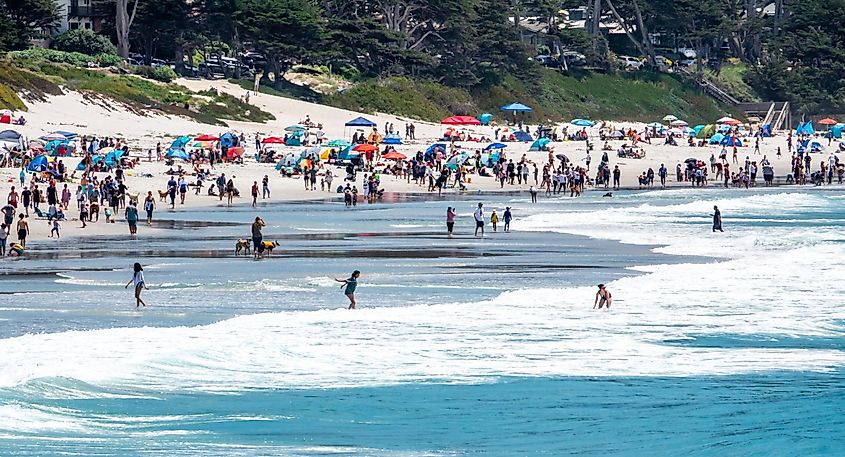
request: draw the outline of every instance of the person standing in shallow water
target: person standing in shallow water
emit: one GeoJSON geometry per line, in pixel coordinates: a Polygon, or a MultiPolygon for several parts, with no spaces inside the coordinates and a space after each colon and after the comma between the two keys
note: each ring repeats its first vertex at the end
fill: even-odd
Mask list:
{"type": "Polygon", "coordinates": [[[451,237],[453,233],[454,223],[455,223],[456,211],[453,207],[448,207],[446,214],[446,224],[449,236],[451,237]]]}
{"type": "Polygon", "coordinates": [[[722,225],[722,218],[721,213],[717,206],[714,205],[713,224],[712,231],[714,232],[718,231],[723,232],[722,225]]]}
{"type": "Polygon", "coordinates": [[[606,309],[610,309],[612,302],[612,296],[604,284],[599,284],[598,289],[595,300],[593,309],[595,309],[598,305],[598,309],[602,309],[606,305],[606,309]]]}
{"type": "Polygon", "coordinates": [[[349,298],[350,302],[348,309],[356,309],[356,300],[354,294],[357,287],[357,281],[360,276],[360,271],[355,269],[349,279],[345,279],[335,278],[335,281],[343,283],[342,288],[344,288],[344,294],[349,298]]]}
{"type": "Polygon", "coordinates": [[[134,290],[136,301],[136,308],[142,305],[146,308],[146,304],[141,298],[141,293],[142,289],[150,290],[145,283],[142,266],[136,262],[133,267],[133,276],[131,280],[126,284],[125,288],[128,288],[130,284],[134,284],[134,290]]]}

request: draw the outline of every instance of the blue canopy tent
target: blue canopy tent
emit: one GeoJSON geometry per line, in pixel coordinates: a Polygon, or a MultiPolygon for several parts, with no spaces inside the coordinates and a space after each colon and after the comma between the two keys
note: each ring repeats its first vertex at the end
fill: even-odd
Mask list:
{"type": "Polygon", "coordinates": [[[693,127],[692,130],[694,131],[695,135],[698,135],[701,130],[705,128],[705,125],[701,124],[693,127]]]}
{"type": "Polygon", "coordinates": [[[358,117],[344,124],[347,127],[375,127],[376,123],[367,119],[363,117],[358,117]]]}
{"type": "Polygon", "coordinates": [[[799,123],[796,129],[796,135],[814,135],[815,132],[812,121],[809,121],[805,123],[799,123]]]}
{"type": "Polygon", "coordinates": [[[302,144],[301,139],[303,135],[303,131],[293,131],[285,143],[286,146],[301,146],[302,144]]]}
{"type": "Polygon", "coordinates": [[[583,127],[591,127],[595,125],[592,121],[585,119],[572,119],[571,124],[576,126],[583,127]]]}
{"type": "Polygon", "coordinates": [[[493,119],[493,115],[489,113],[485,113],[480,115],[476,118],[481,122],[482,125],[488,125],[491,120],[493,119]]]}
{"type": "Polygon", "coordinates": [[[486,151],[503,149],[507,147],[508,146],[502,143],[492,143],[490,144],[483,149],[486,151]]]}
{"type": "Polygon", "coordinates": [[[738,137],[730,136],[724,136],[724,137],[720,142],[721,145],[726,146],[732,146],[741,147],[743,146],[742,142],[738,137]]]}
{"type": "Polygon", "coordinates": [[[220,137],[220,144],[221,148],[229,148],[233,147],[238,146],[239,138],[231,132],[227,132],[220,137]]]}
{"type": "Polygon", "coordinates": [[[530,146],[529,151],[540,151],[545,150],[545,148],[548,144],[551,141],[547,138],[541,138],[537,140],[530,146]]]}
{"type": "Polygon", "coordinates": [[[109,152],[105,157],[105,164],[110,167],[114,167],[125,153],[123,150],[117,149],[109,152]]]}
{"type": "MultiPolygon", "coordinates": [[[[91,156],[91,165],[95,165],[99,162],[105,158],[100,154],[96,154],[91,156]]],[[[81,171],[85,170],[85,165],[81,160],[80,163],[77,165],[76,170],[81,171]]]]}
{"type": "Polygon", "coordinates": [[[772,136],[771,125],[769,124],[764,124],[761,128],[761,136],[764,137],[770,137],[772,136]]]}
{"type": "Polygon", "coordinates": [[[809,152],[820,152],[825,149],[824,145],[819,141],[817,140],[808,139],[803,142],[801,146],[805,151],[809,150],[809,152]]]}
{"type": "Polygon", "coordinates": [[[338,155],[338,161],[349,161],[351,158],[356,157],[361,154],[357,151],[354,151],[351,145],[343,149],[338,155]]]}
{"type": "Polygon", "coordinates": [[[446,162],[446,167],[452,170],[457,169],[460,165],[464,164],[468,157],[468,155],[464,153],[460,153],[448,159],[447,164],[446,162]]]}
{"type": "Polygon", "coordinates": [[[708,139],[708,144],[720,144],[721,142],[725,137],[722,133],[716,133],[708,139]]]}
{"type": "Polygon", "coordinates": [[[385,136],[382,141],[382,144],[391,145],[399,145],[403,144],[401,139],[398,134],[394,133],[385,136]]]}
{"type": "Polygon", "coordinates": [[[53,155],[57,155],[58,151],[60,145],[66,145],[71,142],[68,140],[53,140],[47,142],[44,147],[45,151],[53,155]]]}
{"type": "Polygon", "coordinates": [[[184,160],[189,160],[190,156],[184,149],[177,149],[171,148],[165,155],[165,157],[170,158],[184,160]]]}
{"type": "Polygon", "coordinates": [[[33,159],[27,167],[27,171],[32,172],[42,172],[47,170],[49,161],[46,155],[39,155],[33,159]]]}
{"type": "Polygon", "coordinates": [[[843,130],[845,130],[845,123],[838,123],[831,127],[830,130],[834,138],[840,139],[842,138],[843,130]]]}
{"type": "Polygon", "coordinates": [[[529,142],[533,140],[533,137],[527,132],[520,130],[516,130],[518,131],[513,132],[513,134],[516,140],[522,142],[529,142]]]}
{"type": "Polygon", "coordinates": [[[424,157],[428,158],[430,156],[434,153],[435,149],[439,149],[441,153],[445,153],[447,149],[447,145],[444,143],[435,143],[428,147],[424,153],[424,157]]]}

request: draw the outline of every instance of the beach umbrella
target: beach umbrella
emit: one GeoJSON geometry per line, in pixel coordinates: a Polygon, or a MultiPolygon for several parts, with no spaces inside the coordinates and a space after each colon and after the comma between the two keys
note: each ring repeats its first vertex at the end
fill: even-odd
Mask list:
{"type": "Polygon", "coordinates": [[[473,117],[469,116],[449,116],[451,117],[444,118],[441,122],[441,124],[448,125],[481,125],[481,121],[473,117]]]}
{"type": "Polygon", "coordinates": [[[219,141],[220,138],[216,136],[212,135],[205,134],[194,138],[195,141],[204,142],[210,142],[219,141]]]}
{"type": "Polygon", "coordinates": [[[405,155],[395,151],[392,151],[382,156],[383,159],[392,160],[403,160],[407,158],[405,155]]]}
{"type": "Polygon", "coordinates": [[[284,144],[284,140],[282,138],[276,137],[269,137],[262,140],[262,144],[284,144]]]}
{"type": "Polygon", "coordinates": [[[515,113],[518,112],[529,112],[533,111],[533,109],[523,104],[515,102],[501,107],[501,111],[510,111],[515,113]]]}
{"type": "Polygon", "coordinates": [[[63,135],[56,132],[54,132],[47,135],[41,137],[42,140],[47,141],[60,141],[68,139],[63,135]]]}
{"type": "Polygon", "coordinates": [[[344,148],[352,144],[350,142],[340,139],[335,139],[326,144],[325,146],[329,147],[340,148],[344,148]]]}
{"type": "Polygon", "coordinates": [[[101,155],[105,155],[111,153],[115,149],[111,147],[103,147],[105,148],[100,148],[97,152],[97,154],[101,155]]]}
{"type": "Polygon", "coordinates": [[[670,125],[674,127],[684,127],[688,126],[688,123],[686,121],[680,120],[675,120],[671,122],[670,125]]]}
{"type": "Polygon", "coordinates": [[[562,161],[565,162],[570,162],[569,157],[563,154],[557,154],[556,157],[557,159],[562,161]]]}
{"type": "Polygon", "coordinates": [[[493,115],[489,113],[485,113],[478,116],[478,120],[480,121],[482,125],[488,125],[491,120],[493,119],[493,115]]]}
{"type": "Polygon", "coordinates": [[[667,115],[662,118],[663,121],[670,122],[678,120],[678,119],[676,116],[672,115],[667,115]]]}
{"type": "Polygon", "coordinates": [[[738,125],[742,124],[742,122],[738,120],[734,119],[732,119],[724,122],[725,125],[732,125],[730,126],[738,125]]]}
{"type": "Polygon", "coordinates": [[[819,124],[830,126],[831,125],[836,125],[837,123],[837,121],[833,119],[829,118],[825,118],[818,121],[819,124]]]}
{"type": "Polygon", "coordinates": [[[288,132],[301,132],[306,130],[306,127],[303,126],[299,124],[294,124],[284,128],[286,129],[283,129],[288,132]]]}
{"type": "Polygon", "coordinates": [[[497,149],[503,149],[507,147],[508,146],[502,143],[492,143],[490,144],[484,148],[485,151],[497,149]]]}
{"type": "Polygon", "coordinates": [[[730,121],[735,121],[735,119],[728,116],[726,116],[717,120],[716,123],[723,124],[727,124],[729,120],[730,121]]]}
{"type": "Polygon", "coordinates": [[[398,145],[402,144],[402,140],[399,136],[399,135],[395,133],[393,134],[386,135],[382,141],[382,144],[391,145],[398,145]]]}
{"type": "Polygon", "coordinates": [[[658,122],[653,122],[646,125],[647,127],[657,129],[664,129],[665,127],[664,125],[658,122]]]}
{"type": "Polygon", "coordinates": [[[190,158],[189,154],[185,151],[181,149],[175,149],[171,148],[165,155],[164,157],[184,160],[188,160],[190,158]]]}
{"type": "Polygon", "coordinates": [[[572,119],[571,124],[576,126],[583,127],[591,127],[595,124],[591,121],[586,119],[572,119]]]}
{"type": "Polygon", "coordinates": [[[367,153],[365,152],[372,152],[377,151],[378,148],[376,146],[369,144],[360,144],[351,149],[354,151],[367,153]]]}

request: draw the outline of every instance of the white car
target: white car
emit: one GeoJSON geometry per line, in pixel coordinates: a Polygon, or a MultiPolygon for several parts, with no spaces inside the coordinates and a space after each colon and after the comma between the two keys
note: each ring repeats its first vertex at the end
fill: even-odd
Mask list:
{"type": "Polygon", "coordinates": [[[624,69],[629,70],[640,70],[644,64],[640,60],[630,56],[618,56],[617,61],[624,69]]]}

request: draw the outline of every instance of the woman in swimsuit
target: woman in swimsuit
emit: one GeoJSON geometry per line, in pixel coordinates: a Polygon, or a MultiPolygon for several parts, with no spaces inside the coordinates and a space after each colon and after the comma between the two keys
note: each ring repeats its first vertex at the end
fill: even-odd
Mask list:
{"type": "Polygon", "coordinates": [[[598,292],[596,293],[596,297],[593,308],[595,309],[598,304],[598,309],[602,309],[605,304],[608,309],[611,307],[612,301],[612,296],[610,292],[606,288],[604,284],[598,284],[598,292]]]}

